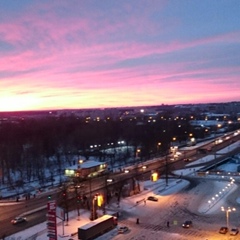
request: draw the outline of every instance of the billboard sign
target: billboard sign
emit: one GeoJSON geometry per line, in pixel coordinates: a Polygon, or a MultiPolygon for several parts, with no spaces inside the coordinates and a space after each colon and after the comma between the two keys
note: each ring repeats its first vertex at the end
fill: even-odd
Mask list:
{"type": "Polygon", "coordinates": [[[49,201],[47,204],[47,230],[48,234],[47,235],[49,239],[50,240],[57,240],[57,230],[56,213],[56,202],[54,201],[49,201]]]}

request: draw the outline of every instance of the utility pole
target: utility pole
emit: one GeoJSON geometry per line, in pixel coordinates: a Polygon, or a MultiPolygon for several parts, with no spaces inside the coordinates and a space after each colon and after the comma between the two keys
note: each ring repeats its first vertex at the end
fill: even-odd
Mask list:
{"type": "Polygon", "coordinates": [[[92,205],[91,214],[90,218],[92,221],[98,218],[96,206],[97,196],[95,195],[92,200],[92,205]]]}
{"type": "Polygon", "coordinates": [[[166,154],[165,161],[165,169],[166,173],[165,174],[166,186],[168,186],[168,154],[166,154]]]}

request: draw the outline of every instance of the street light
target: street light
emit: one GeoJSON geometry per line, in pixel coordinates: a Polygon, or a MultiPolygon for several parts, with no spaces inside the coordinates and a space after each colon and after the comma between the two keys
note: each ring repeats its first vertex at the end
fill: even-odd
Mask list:
{"type": "Polygon", "coordinates": [[[159,154],[161,145],[162,145],[161,142],[158,142],[157,145],[157,156],[159,154]]]}
{"type": "Polygon", "coordinates": [[[136,151],[136,158],[138,162],[139,158],[141,161],[141,149],[138,148],[136,151]]]}
{"type": "Polygon", "coordinates": [[[172,146],[175,146],[175,143],[177,139],[178,138],[174,137],[172,139],[172,146]]]}
{"type": "Polygon", "coordinates": [[[226,213],[226,222],[228,229],[229,227],[229,213],[233,211],[237,211],[235,210],[237,209],[229,207],[225,209],[222,205],[221,210],[221,211],[225,211],[226,213]]]}
{"type": "Polygon", "coordinates": [[[220,124],[216,124],[214,134],[214,157],[215,165],[215,169],[216,171],[217,163],[217,155],[216,157],[217,153],[217,145],[221,142],[220,139],[216,139],[217,134],[218,130],[219,129],[220,129],[222,125],[220,124]]]}
{"type": "Polygon", "coordinates": [[[92,200],[92,207],[91,214],[90,218],[92,221],[98,218],[97,207],[101,207],[103,203],[103,196],[98,194],[99,193],[95,194],[92,200]]]}
{"type": "Polygon", "coordinates": [[[165,174],[166,186],[168,186],[168,155],[166,155],[165,160],[165,169],[166,173],[165,174]]]}
{"type": "Polygon", "coordinates": [[[97,196],[95,195],[92,200],[92,220],[95,220],[97,218],[96,205],[97,196]]]}
{"type": "Polygon", "coordinates": [[[107,175],[105,181],[105,197],[103,205],[103,214],[107,213],[106,212],[106,205],[109,204],[109,195],[108,188],[108,184],[111,184],[114,180],[110,178],[109,179],[107,175]]]}
{"type": "Polygon", "coordinates": [[[77,220],[80,220],[80,210],[81,196],[80,196],[78,191],[79,187],[80,186],[75,186],[75,195],[77,199],[76,203],[77,205],[77,214],[78,216],[77,220]]]}

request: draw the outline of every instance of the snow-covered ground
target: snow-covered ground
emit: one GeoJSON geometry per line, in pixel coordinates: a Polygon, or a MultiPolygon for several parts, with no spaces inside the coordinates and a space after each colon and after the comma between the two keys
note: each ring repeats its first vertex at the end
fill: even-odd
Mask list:
{"type": "MultiPolygon", "coordinates": [[[[169,197],[173,196],[189,185],[189,182],[180,178],[178,179],[169,179],[167,186],[165,179],[160,179],[156,182],[146,181],[144,183],[144,189],[141,193],[121,200],[119,208],[114,202],[111,206],[108,206],[109,209],[118,211],[127,216],[127,220],[120,220],[119,225],[125,225],[130,228],[130,232],[123,234],[117,234],[117,228],[96,239],[98,240],[117,239],[126,239],[137,240],[144,239],[148,240],[157,239],[179,240],[194,239],[202,239],[201,235],[197,236],[196,234],[188,237],[182,237],[181,233],[168,231],[167,229],[156,231],[146,228],[141,228],[141,221],[138,227],[135,223],[137,217],[141,218],[157,211],[156,204],[157,203],[148,201],[146,205],[142,201],[139,205],[135,203],[149,196],[156,196],[162,201],[168,201],[169,197]]],[[[227,197],[237,189],[237,185],[233,181],[231,184],[232,178],[229,177],[228,181],[219,181],[218,179],[212,183],[211,189],[203,188],[207,195],[204,199],[197,203],[191,202],[189,206],[199,204],[193,207],[201,214],[210,215],[220,211],[221,206],[227,205],[226,201],[227,197]]],[[[59,219],[58,230],[59,239],[68,240],[73,234],[77,232],[78,227],[84,225],[90,221],[89,219],[90,213],[86,210],[81,210],[79,219],[77,216],[77,211],[70,212],[70,219],[66,227],[59,219]]],[[[36,226],[15,234],[5,239],[10,240],[28,240],[32,239],[41,240],[47,240],[46,222],[45,222],[36,226]]],[[[195,176],[196,168],[188,168],[174,172],[180,176],[195,176]]],[[[216,156],[212,155],[208,156],[188,164],[190,166],[197,163],[204,163],[211,160],[216,156]]],[[[218,152],[223,154],[240,146],[240,142],[237,142],[218,152]]],[[[181,226],[181,222],[177,221],[172,221],[172,227],[181,226]]],[[[217,240],[224,239],[218,234],[216,237],[211,235],[211,240],[217,240]]],[[[236,204],[240,204],[240,197],[235,198],[236,204]]],[[[227,163],[224,168],[227,172],[229,166],[233,167],[227,163]]],[[[77,240],[77,234],[71,237],[77,240]]],[[[183,221],[187,219],[179,219],[183,221]]]]}
{"type": "MultiPolygon", "coordinates": [[[[167,187],[164,180],[158,180],[157,182],[145,181],[144,184],[144,191],[140,194],[127,198],[121,200],[120,207],[115,204],[108,207],[114,210],[121,212],[125,211],[134,214],[141,206],[141,214],[144,215],[148,211],[150,207],[154,207],[153,203],[147,202],[148,208],[142,208],[144,205],[144,201],[139,206],[136,202],[151,195],[151,196],[155,196],[160,197],[159,192],[160,190],[162,194],[170,195],[177,192],[188,185],[188,181],[182,181],[178,183],[176,180],[169,180],[167,187]]],[[[77,217],[77,211],[70,212],[70,219],[66,227],[66,222],[63,228],[62,222],[58,219],[58,229],[59,239],[67,240],[75,233],[77,232],[78,227],[82,226],[89,222],[90,211],[85,210],[81,210],[80,214],[80,218],[77,217]]],[[[48,239],[47,234],[46,225],[46,221],[45,223],[40,224],[21,232],[15,234],[5,239],[10,240],[25,240],[30,239],[35,236],[33,239],[40,240],[44,240],[48,239]]],[[[117,233],[116,229],[98,238],[102,240],[107,239],[112,239],[117,233]]],[[[77,239],[77,236],[72,236],[73,239],[77,239]]],[[[133,219],[130,218],[129,220],[135,221],[135,218],[133,219]]]]}
{"type": "MultiPolygon", "coordinates": [[[[140,229],[131,225],[135,223],[136,219],[134,216],[138,216],[141,220],[141,216],[148,215],[148,211],[154,210],[155,206],[155,202],[147,201],[146,206],[144,203],[136,204],[136,202],[151,195],[159,198],[163,198],[174,194],[178,192],[189,184],[189,182],[184,180],[177,182],[177,180],[170,180],[167,187],[164,180],[159,180],[154,183],[150,181],[144,181],[145,189],[142,193],[122,200],[119,209],[116,204],[108,207],[119,211],[120,212],[129,213],[128,222],[131,223],[129,227],[134,234],[129,234],[127,233],[120,236],[117,232],[117,228],[110,231],[102,236],[97,238],[99,240],[122,239],[136,239],[134,240],[143,239],[149,240],[156,239],[169,239],[167,240],[176,239],[188,239],[186,238],[181,238],[181,234],[177,233],[164,232],[158,231],[151,231],[144,229],[140,229]]],[[[78,239],[76,234],[73,236],[71,235],[77,232],[78,227],[82,226],[89,222],[89,211],[83,210],[82,209],[79,220],[76,211],[70,213],[70,218],[67,227],[65,223],[63,227],[59,219],[58,230],[59,239],[68,240],[69,238],[78,239]]],[[[46,222],[45,222],[36,226],[23,231],[6,238],[8,240],[25,240],[29,239],[44,240],[48,239],[47,235],[46,226],[46,222]]],[[[207,202],[199,207],[199,212],[203,212],[210,208],[208,214],[215,211],[219,211],[220,207],[224,204],[226,198],[237,186],[233,186],[231,190],[228,191],[226,195],[211,208],[209,207],[207,202]]],[[[215,182],[215,190],[221,189],[225,187],[227,182],[215,182]]],[[[123,220],[122,224],[120,220],[119,226],[127,225],[123,220]]],[[[193,237],[191,239],[199,239],[193,237]]],[[[177,224],[181,225],[181,222],[177,224]]]]}

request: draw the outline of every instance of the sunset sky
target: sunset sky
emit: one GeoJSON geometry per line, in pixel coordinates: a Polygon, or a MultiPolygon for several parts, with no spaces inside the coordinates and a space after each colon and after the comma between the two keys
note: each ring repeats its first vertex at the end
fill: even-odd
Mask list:
{"type": "Polygon", "coordinates": [[[97,108],[156,105],[240,101],[240,0],[99,0],[17,0],[0,0],[0,111],[40,110],[97,108]]]}

